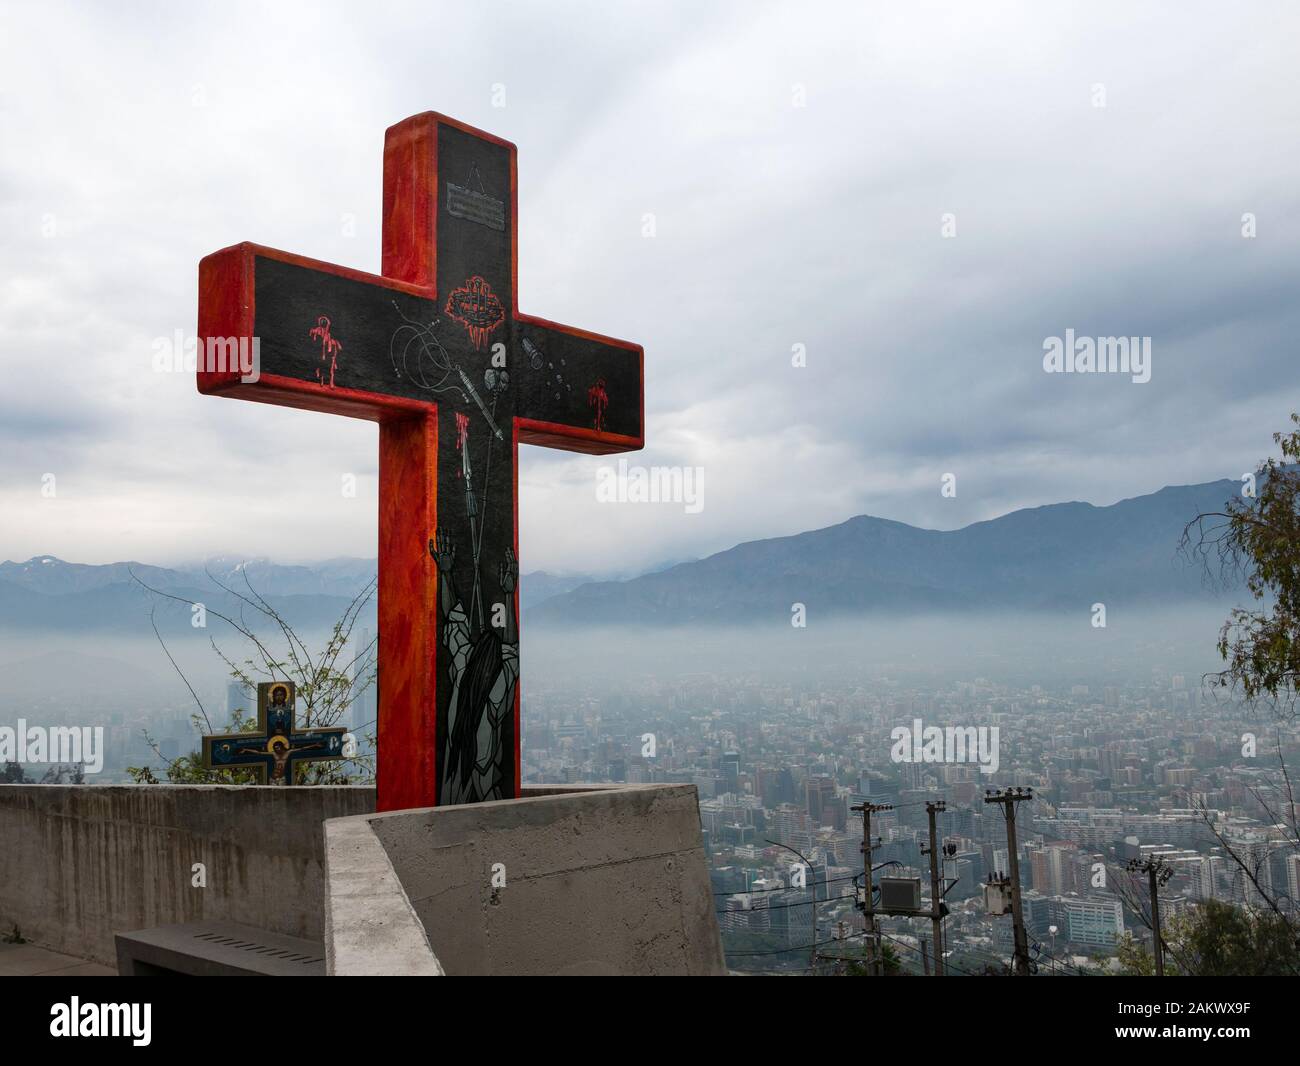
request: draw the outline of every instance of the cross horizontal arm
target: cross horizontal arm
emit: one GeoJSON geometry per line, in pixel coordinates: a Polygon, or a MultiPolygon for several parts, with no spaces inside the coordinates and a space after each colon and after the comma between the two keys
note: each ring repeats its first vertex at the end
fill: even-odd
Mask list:
{"type": "Polygon", "coordinates": [[[427,412],[430,398],[391,371],[390,346],[407,318],[419,323],[437,316],[430,289],[245,242],[204,257],[199,269],[199,391],[377,421],[427,412]],[[259,356],[252,371],[236,357],[246,352],[259,356]],[[330,350],[333,354],[333,382],[330,386],[330,350]]]}
{"type": "Polygon", "coordinates": [[[517,315],[513,358],[513,383],[517,389],[515,410],[520,442],[594,454],[640,450],[644,445],[643,349],[638,345],[526,315],[517,315]]]}

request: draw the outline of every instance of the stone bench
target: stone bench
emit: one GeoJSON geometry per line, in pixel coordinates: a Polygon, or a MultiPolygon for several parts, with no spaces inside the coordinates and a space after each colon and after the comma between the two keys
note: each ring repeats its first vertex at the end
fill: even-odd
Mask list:
{"type": "Polygon", "coordinates": [[[214,976],[324,976],[326,971],[324,946],[320,943],[231,922],[212,921],[170,925],[115,934],[119,976],[160,976],[175,975],[214,976]]]}

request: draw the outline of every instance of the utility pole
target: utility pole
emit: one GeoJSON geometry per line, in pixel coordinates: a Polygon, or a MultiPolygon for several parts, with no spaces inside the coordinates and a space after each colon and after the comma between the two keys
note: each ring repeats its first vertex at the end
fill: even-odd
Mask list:
{"type": "Polygon", "coordinates": [[[929,846],[922,851],[929,854],[930,862],[931,886],[931,914],[935,963],[934,975],[942,977],[943,973],[942,897],[940,886],[939,849],[937,842],[936,814],[946,811],[946,801],[926,802],[929,830],[929,846]]]}
{"type": "Polygon", "coordinates": [[[865,937],[869,951],[868,968],[873,976],[881,976],[880,947],[874,912],[874,881],[872,861],[871,813],[892,810],[894,805],[886,804],[875,804],[864,801],[863,805],[851,807],[851,811],[863,813],[863,841],[861,848],[864,858],[864,888],[865,937]]]}
{"type": "Polygon", "coordinates": [[[1172,878],[1174,870],[1160,855],[1154,859],[1148,858],[1143,860],[1135,859],[1128,860],[1127,868],[1130,872],[1147,874],[1148,878],[1154,947],[1154,955],[1156,976],[1164,976],[1163,948],[1159,909],[1158,888],[1163,886],[1172,878]]]}
{"type": "Polygon", "coordinates": [[[1015,803],[1033,799],[1032,789],[1016,787],[999,790],[987,790],[984,802],[1002,805],[1006,824],[1011,882],[1011,897],[1014,939],[1013,974],[1020,976],[1030,976],[1030,966],[1026,934],[1023,921],[1015,823],[1015,803]]]}

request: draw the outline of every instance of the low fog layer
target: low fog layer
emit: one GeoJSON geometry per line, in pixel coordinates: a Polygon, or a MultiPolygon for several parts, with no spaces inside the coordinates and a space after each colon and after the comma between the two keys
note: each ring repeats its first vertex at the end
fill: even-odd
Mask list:
{"type": "Polygon", "coordinates": [[[537,624],[523,627],[523,664],[526,694],[530,683],[579,684],[584,677],[610,682],[641,675],[663,679],[700,674],[751,676],[770,680],[812,675],[836,681],[877,679],[950,681],[982,678],[1001,684],[1099,684],[1146,679],[1156,669],[1185,674],[1189,687],[1206,671],[1217,669],[1216,636],[1228,611],[1216,608],[1108,613],[1105,628],[1095,627],[1087,604],[1069,618],[1032,614],[933,616],[895,620],[880,616],[820,623],[810,615],[806,628],[795,628],[787,620],[736,628],[697,627],[645,630],[612,627],[563,629],[537,624]]]}
{"type": "MultiPolygon", "coordinates": [[[[813,676],[834,680],[984,680],[1011,685],[1107,684],[1149,678],[1153,670],[1185,674],[1189,688],[1218,663],[1213,643],[1226,612],[1212,609],[1108,614],[1105,628],[1095,627],[1086,606],[1070,619],[1028,615],[960,616],[892,621],[875,617],[856,622],[808,620],[806,629],[775,623],[744,628],[684,627],[668,630],[523,626],[524,703],[532,686],[571,687],[576,694],[591,680],[606,686],[649,676],[664,681],[703,674],[775,680],[813,676]]],[[[0,714],[7,718],[28,713],[33,702],[65,701],[91,715],[85,724],[94,724],[94,709],[194,710],[194,702],[155,639],[28,638],[12,631],[0,635],[0,714]]],[[[204,637],[168,638],[167,646],[204,702],[223,709],[228,672],[204,637]]],[[[321,647],[325,633],[307,634],[308,647],[321,647]]],[[[216,637],[226,651],[239,650],[239,641],[216,637]]]]}

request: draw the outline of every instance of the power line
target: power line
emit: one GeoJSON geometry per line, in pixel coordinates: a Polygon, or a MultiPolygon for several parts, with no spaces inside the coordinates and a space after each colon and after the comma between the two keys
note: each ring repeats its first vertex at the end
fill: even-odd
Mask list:
{"type": "MultiPolygon", "coordinates": [[[[745,908],[729,910],[719,908],[715,908],[715,913],[722,914],[732,914],[761,913],[794,907],[808,907],[810,900],[804,899],[791,902],[765,905],[761,907],[745,908]]],[[[819,901],[828,904],[843,901],[852,902],[853,896],[842,895],[819,901]]]]}
{"type": "MultiPolygon", "coordinates": [[[[797,891],[801,889],[792,889],[785,886],[775,888],[742,890],[735,891],[719,890],[711,893],[715,896],[751,895],[759,895],[772,892],[797,891]]],[[[825,885],[855,879],[861,875],[856,873],[823,880],[814,880],[814,885],[825,885]]]]}
{"type": "Polygon", "coordinates": [[[800,951],[805,951],[830,944],[838,943],[865,935],[865,931],[840,938],[833,938],[829,940],[794,946],[785,949],[745,952],[724,951],[724,956],[729,958],[734,957],[748,957],[787,954],[800,951]]]}
{"type": "MultiPolygon", "coordinates": [[[[1014,882],[1013,901],[1013,923],[1017,950],[1013,954],[1013,972],[1024,974],[1029,970],[1028,932],[1024,928],[1019,906],[1019,886],[1018,867],[1014,831],[1014,803],[1033,798],[1032,789],[1009,788],[1000,790],[986,790],[985,805],[993,803],[1003,806],[1008,830],[1008,842],[1012,855],[1013,877],[1006,880],[1014,882]]],[[[1094,974],[1043,949],[1042,944],[1035,939],[1034,946],[1037,956],[1045,958],[1072,973],[1082,976],[1090,976],[1094,974]]],[[[974,975],[944,959],[936,941],[936,975],[945,967],[959,974],[974,975]]],[[[922,800],[890,805],[872,805],[875,810],[893,810],[931,805],[933,801],[922,800]]],[[[759,895],[771,892],[792,890],[783,887],[754,890],[750,892],[721,891],[713,892],[714,896],[759,895]]],[[[781,954],[818,947],[819,943],[775,951],[744,953],[726,953],[729,957],[733,955],[762,955],[781,954]]],[[[1000,966],[1006,966],[1004,960],[992,954],[966,946],[964,951],[1000,966]]],[[[958,810],[977,811],[981,805],[971,804],[953,808],[940,801],[935,807],[936,812],[958,810]]],[[[884,937],[921,955],[921,949],[876,930],[874,938],[884,937]]],[[[776,904],[754,910],[774,910],[807,905],[807,901],[802,900],[791,903],[776,904]]],[[[815,883],[828,885],[865,876],[865,869],[863,874],[847,875],[815,883]]],[[[832,903],[850,898],[848,896],[829,897],[825,902],[832,903]]],[[[850,939],[868,935],[864,931],[842,939],[850,939]]],[[[854,812],[864,811],[865,804],[854,808],[854,812]]],[[[745,912],[718,910],[720,914],[745,912]]],[[[864,830],[868,824],[864,816],[864,830]]],[[[834,943],[840,940],[833,940],[825,943],[834,943]]],[[[871,845],[868,841],[863,850],[871,845]]]]}
{"type": "Polygon", "coordinates": [[[1093,976],[1096,975],[1070,962],[1059,958],[1051,952],[1043,948],[1041,943],[1031,937],[1032,946],[1038,950],[1040,956],[1044,957],[1074,973],[1081,976],[1093,976]]]}
{"type": "MultiPolygon", "coordinates": [[[[882,932],[880,935],[886,939],[912,951],[916,952],[920,955],[920,948],[898,938],[882,932]]],[[[945,969],[950,970],[968,976],[981,976],[956,966],[949,961],[945,960],[945,969]]]]}
{"type": "MultiPolygon", "coordinates": [[[[808,944],[794,945],[787,948],[761,951],[723,951],[726,958],[757,957],[788,954],[804,951],[857,939],[866,936],[866,930],[844,936],[808,944]]],[[[921,948],[882,931],[876,935],[920,955],[921,948]]],[[[945,960],[945,970],[967,976],[982,976],[982,975],[956,965],[950,960],[945,960]]],[[[989,961],[1004,965],[1001,959],[988,955],[989,961]]],[[[859,961],[854,957],[846,957],[835,961],[859,961]]]]}

